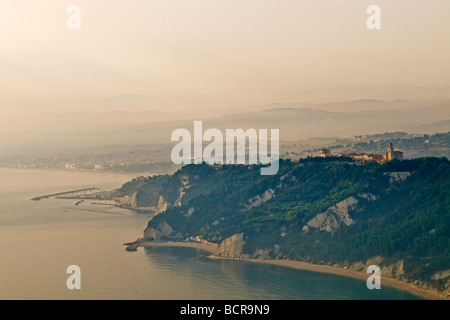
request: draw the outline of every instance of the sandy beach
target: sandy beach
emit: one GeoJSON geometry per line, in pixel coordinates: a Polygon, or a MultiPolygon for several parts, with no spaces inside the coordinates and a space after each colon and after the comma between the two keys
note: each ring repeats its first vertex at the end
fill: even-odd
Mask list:
{"type": "MultiPolygon", "coordinates": [[[[340,268],[331,266],[311,264],[306,262],[286,260],[270,260],[248,259],[239,259],[241,260],[259,263],[263,263],[294,268],[294,269],[332,274],[349,277],[366,281],[369,276],[369,274],[347,269],[340,268]]],[[[413,285],[413,284],[390,278],[382,277],[381,280],[381,285],[384,285],[404,290],[424,298],[434,300],[449,300],[435,291],[423,289],[413,285]]]]}
{"type": "Polygon", "coordinates": [[[212,257],[216,257],[219,252],[219,247],[203,243],[189,242],[174,242],[171,241],[167,242],[140,242],[138,246],[139,247],[187,247],[194,248],[206,251],[207,252],[212,254],[212,257]]]}
{"type": "MultiPolygon", "coordinates": [[[[353,270],[330,266],[313,264],[305,262],[288,260],[247,259],[240,259],[226,258],[218,256],[219,251],[219,247],[203,243],[187,242],[172,242],[141,242],[138,247],[168,247],[172,246],[179,247],[189,247],[203,250],[211,254],[210,258],[214,259],[231,260],[244,261],[256,263],[263,263],[292,268],[294,269],[315,272],[325,273],[349,277],[366,281],[369,275],[366,273],[360,272],[353,270]]],[[[390,278],[382,277],[381,280],[381,285],[397,288],[414,294],[427,299],[436,300],[450,300],[450,299],[445,297],[434,291],[423,289],[413,285],[413,284],[390,278]]]]}

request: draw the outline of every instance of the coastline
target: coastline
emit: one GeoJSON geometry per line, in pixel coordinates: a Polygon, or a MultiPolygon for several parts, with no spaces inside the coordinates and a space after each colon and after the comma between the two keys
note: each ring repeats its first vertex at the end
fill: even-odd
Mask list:
{"type": "MultiPolygon", "coordinates": [[[[189,242],[175,242],[171,241],[165,242],[147,242],[143,241],[139,243],[137,247],[187,247],[194,248],[206,251],[211,254],[210,258],[218,260],[233,260],[268,264],[306,271],[324,273],[338,275],[366,281],[369,275],[369,274],[353,270],[330,266],[313,264],[305,262],[299,261],[280,259],[282,260],[262,259],[254,259],[230,258],[218,256],[219,251],[219,247],[203,243],[189,242]]],[[[402,290],[416,295],[423,298],[433,300],[450,300],[437,292],[432,290],[420,288],[410,283],[398,280],[392,278],[382,277],[382,286],[384,285],[402,290]]]]}
{"type": "Polygon", "coordinates": [[[186,247],[198,249],[205,251],[212,254],[211,258],[212,257],[216,257],[221,258],[216,255],[219,253],[219,247],[203,243],[191,242],[176,242],[172,241],[164,242],[150,242],[142,241],[136,246],[139,247],[186,247]]]}
{"type": "Polygon", "coordinates": [[[43,171],[54,171],[59,172],[82,173],[105,174],[112,174],[126,176],[130,177],[130,179],[139,176],[140,173],[134,173],[119,171],[98,170],[82,169],[74,169],[54,168],[24,167],[20,167],[8,166],[0,165],[0,169],[11,169],[20,170],[43,171]]]}

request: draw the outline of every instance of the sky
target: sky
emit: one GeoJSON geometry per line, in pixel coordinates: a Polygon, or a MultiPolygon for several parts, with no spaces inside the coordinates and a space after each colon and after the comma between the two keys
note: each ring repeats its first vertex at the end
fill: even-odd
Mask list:
{"type": "Polygon", "coordinates": [[[129,110],[175,110],[198,107],[223,108],[282,102],[288,103],[301,102],[316,103],[359,99],[412,100],[450,99],[450,1],[446,0],[313,0],[130,0],[1,0],[0,5],[0,115],[21,112],[55,112],[129,110]],[[366,26],[367,6],[377,4],[381,10],[381,30],[369,30],[366,26]],[[66,23],[70,15],[66,11],[71,4],[81,8],[81,30],[68,30],[66,23]]]}

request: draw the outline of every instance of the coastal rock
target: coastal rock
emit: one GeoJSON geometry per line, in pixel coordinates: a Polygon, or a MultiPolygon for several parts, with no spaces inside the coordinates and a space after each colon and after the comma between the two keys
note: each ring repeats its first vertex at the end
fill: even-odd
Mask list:
{"type": "Polygon", "coordinates": [[[258,249],[253,253],[252,258],[257,259],[270,259],[272,258],[271,253],[272,252],[268,249],[258,249]]]}
{"type": "Polygon", "coordinates": [[[371,265],[376,265],[380,266],[383,263],[384,259],[383,257],[379,256],[375,256],[371,258],[370,258],[365,262],[365,266],[366,268],[371,265]]]}
{"type": "Polygon", "coordinates": [[[148,228],[144,231],[144,239],[150,241],[155,240],[157,241],[163,239],[161,238],[169,237],[173,232],[173,231],[172,227],[165,222],[160,223],[156,228],[152,227],[148,228]]]}
{"type": "Polygon", "coordinates": [[[219,256],[229,258],[248,258],[248,256],[243,254],[243,248],[245,243],[244,240],[244,235],[243,233],[239,233],[225,239],[220,245],[220,250],[218,254],[219,256]]]}
{"type": "Polygon", "coordinates": [[[167,210],[168,204],[167,200],[161,195],[160,196],[158,202],[158,204],[156,208],[155,209],[155,214],[159,214],[167,210]]]}
{"type": "Polygon", "coordinates": [[[436,280],[443,279],[449,277],[450,277],[450,269],[446,269],[448,270],[437,271],[439,272],[434,273],[431,277],[432,280],[436,280]]]}
{"type": "Polygon", "coordinates": [[[128,199],[128,203],[125,205],[132,207],[137,207],[138,205],[137,206],[137,201],[136,197],[137,195],[137,191],[133,192],[131,196],[128,199]]]}
{"type": "Polygon", "coordinates": [[[388,265],[382,266],[381,269],[381,275],[385,277],[388,277],[396,279],[402,279],[405,273],[404,268],[404,260],[400,260],[395,263],[388,265]]]}
{"type": "Polygon", "coordinates": [[[375,256],[370,258],[365,262],[360,261],[351,265],[350,268],[351,269],[362,272],[366,272],[367,268],[372,265],[375,265],[380,267],[381,276],[401,280],[403,279],[405,275],[404,264],[404,260],[399,260],[391,264],[384,264],[384,258],[380,256],[375,256]]]}
{"type": "Polygon", "coordinates": [[[353,196],[346,199],[327,209],[327,211],[322,213],[317,214],[316,216],[307,222],[306,227],[308,228],[303,227],[303,231],[307,232],[311,228],[317,229],[322,231],[331,232],[335,231],[337,229],[342,225],[349,226],[356,223],[349,215],[349,210],[353,209],[359,201],[353,196]]]}

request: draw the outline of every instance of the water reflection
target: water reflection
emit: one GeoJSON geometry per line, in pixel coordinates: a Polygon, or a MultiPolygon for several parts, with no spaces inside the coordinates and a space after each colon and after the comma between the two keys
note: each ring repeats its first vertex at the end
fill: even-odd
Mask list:
{"type": "Polygon", "coordinates": [[[285,267],[241,261],[229,260],[211,260],[207,258],[208,253],[193,248],[171,247],[151,247],[145,249],[146,255],[151,264],[151,269],[170,274],[177,275],[179,291],[174,294],[174,298],[187,287],[197,289],[192,292],[185,292],[188,296],[183,298],[209,298],[214,297],[218,299],[351,299],[420,299],[414,295],[389,287],[384,287],[380,290],[368,290],[364,281],[333,275],[296,270],[285,267]]]}

